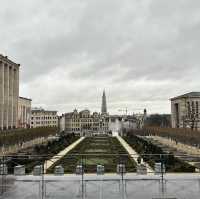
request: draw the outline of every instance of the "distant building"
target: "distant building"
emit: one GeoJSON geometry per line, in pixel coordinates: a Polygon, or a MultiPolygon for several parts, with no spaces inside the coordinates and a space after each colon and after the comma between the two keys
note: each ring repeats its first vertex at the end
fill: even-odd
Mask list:
{"type": "Polygon", "coordinates": [[[102,101],[101,108],[101,113],[97,113],[97,112],[92,113],[87,109],[78,112],[76,108],[73,112],[66,113],[61,116],[59,120],[59,126],[61,131],[64,129],[65,132],[72,133],[76,133],[82,135],[102,134],[107,134],[109,130],[108,127],[109,120],[109,116],[107,112],[107,108],[105,91],[103,91],[102,101]]]}
{"type": "Polygon", "coordinates": [[[41,108],[35,108],[31,110],[31,128],[44,127],[58,127],[58,118],[57,111],[45,110],[41,108]]]}
{"type": "Polygon", "coordinates": [[[109,118],[109,131],[113,132],[111,133],[116,133],[120,134],[122,133],[123,125],[123,117],[118,115],[110,115],[109,118]]]}
{"type": "Polygon", "coordinates": [[[137,120],[135,116],[133,115],[120,116],[118,115],[111,115],[109,118],[109,131],[111,131],[113,133],[117,133],[121,135],[122,135],[123,132],[126,131],[133,129],[136,129],[137,127],[137,120]]]}
{"type": "Polygon", "coordinates": [[[7,57],[0,54],[0,130],[17,128],[18,126],[17,117],[18,119],[18,108],[19,88],[19,69],[20,65],[15,63],[9,59],[7,57]]]}
{"type": "Polygon", "coordinates": [[[63,113],[62,115],[58,117],[58,125],[60,132],[63,131],[65,131],[65,118],[63,113]]]}
{"type": "Polygon", "coordinates": [[[183,128],[200,129],[200,114],[199,116],[200,110],[200,92],[192,92],[185,94],[171,99],[171,117],[172,127],[175,128],[183,128]]]}
{"type": "Polygon", "coordinates": [[[145,125],[145,124],[147,117],[147,111],[145,108],[143,114],[136,114],[134,115],[136,119],[137,127],[137,129],[142,129],[145,125]]]}
{"type": "Polygon", "coordinates": [[[62,118],[63,117],[65,121],[65,123],[64,125],[62,124],[64,127],[66,132],[71,133],[75,133],[83,135],[101,134],[105,134],[108,133],[108,123],[109,119],[108,115],[104,114],[100,114],[96,112],[95,111],[92,115],[88,109],[78,112],[76,109],[72,112],[63,114],[62,118]]]}
{"type": "Polygon", "coordinates": [[[18,128],[30,128],[31,124],[31,102],[32,100],[27,98],[21,97],[19,97],[18,104],[18,128]]]}

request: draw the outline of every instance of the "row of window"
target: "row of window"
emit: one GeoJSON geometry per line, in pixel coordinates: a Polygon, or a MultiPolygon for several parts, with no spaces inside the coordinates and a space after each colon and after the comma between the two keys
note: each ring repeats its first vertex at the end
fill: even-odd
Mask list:
{"type": "MultiPolygon", "coordinates": [[[[45,127],[57,127],[57,125],[44,125],[46,126],[42,126],[45,127]]],[[[33,124],[31,127],[32,128],[34,128],[33,124]]],[[[40,125],[37,126],[36,124],[36,127],[40,127],[40,125]]]]}
{"type": "MultiPolygon", "coordinates": [[[[55,124],[58,122],[56,121],[40,121],[42,122],[38,121],[36,122],[34,123],[36,124],[53,124],[51,123],[55,124]]],[[[35,122],[31,122],[31,124],[35,124],[33,123],[35,122]]]]}
{"type": "Polygon", "coordinates": [[[47,113],[43,112],[42,113],[40,112],[38,113],[32,112],[32,115],[40,115],[38,116],[45,115],[56,115],[56,113],[52,112],[51,113],[45,112],[47,113]]]}
{"type": "Polygon", "coordinates": [[[196,117],[198,117],[199,113],[199,103],[197,100],[196,102],[194,101],[190,102],[187,102],[188,115],[190,116],[192,114],[196,114],[196,117]]]}
{"type": "MultiPolygon", "coordinates": [[[[81,129],[81,128],[67,128],[66,130],[73,131],[80,131],[81,129]]],[[[85,130],[96,130],[96,131],[100,129],[96,128],[85,127],[83,128],[82,129],[85,130]]],[[[103,128],[103,130],[108,130],[108,128],[103,128]]]]}
{"type": "Polygon", "coordinates": [[[37,120],[44,120],[47,119],[45,120],[50,119],[57,119],[57,117],[51,116],[53,117],[49,116],[44,117],[46,116],[42,117],[31,117],[32,120],[36,119],[37,120]]]}

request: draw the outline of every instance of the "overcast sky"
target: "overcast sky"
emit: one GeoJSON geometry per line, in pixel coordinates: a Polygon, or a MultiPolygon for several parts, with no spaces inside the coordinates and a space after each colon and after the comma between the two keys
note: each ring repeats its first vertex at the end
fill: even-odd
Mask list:
{"type": "Polygon", "coordinates": [[[108,109],[109,113],[119,113],[118,109],[128,108],[129,113],[140,112],[145,107],[149,113],[170,113],[170,98],[177,95],[192,91],[200,91],[200,0],[93,0],[0,0],[0,53],[7,56],[12,60],[21,64],[20,73],[20,95],[32,98],[33,106],[41,106],[45,108],[58,110],[59,113],[72,111],[75,107],[79,109],[88,108],[92,110],[100,111],[102,91],[105,87],[107,97],[108,109]]]}

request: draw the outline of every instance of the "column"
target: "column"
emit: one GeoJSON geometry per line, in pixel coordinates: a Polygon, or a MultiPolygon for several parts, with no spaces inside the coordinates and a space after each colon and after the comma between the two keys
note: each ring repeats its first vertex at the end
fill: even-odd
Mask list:
{"type": "Polygon", "coordinates": [[[4,66],[3,62],[0,62],[0,130],[3,130],[3,126],[4,116],[3,118],[4,114],[4,66]]]}
{"type": "Polygon", "coordinates": [[[14,76],[13,87],[14,91],[13,96],[13,128],[17,128],[18,126],[18,106],[19,90],[19,68],[17,65],[14,70],[14,76]]]}
{"type": "Polygon", "coordinates": [[[9,105],[8,120],[8,126],[9,128],[13,128],[13,76],[14,70],[12,66],[10,66],[9,69],[9,105]]]}
{"type": "Polygon", "coordinates": [[[3,124],[5,129],[8,129],[8,115],[9,99],[9,66],[6,64],[4,64],[4,124],[3,124]]]}

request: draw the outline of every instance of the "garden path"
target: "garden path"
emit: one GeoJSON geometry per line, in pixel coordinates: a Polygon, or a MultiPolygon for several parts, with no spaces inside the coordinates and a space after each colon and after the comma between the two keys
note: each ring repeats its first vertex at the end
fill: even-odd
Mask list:
{"type": "Polygon", "coordinates": [[[179,142],[177,143],[174,141],[170,139],[165,138],[157,136],[145,136],[149,139],[153,139],[156,143],[155,144],[159,145],[160,143],[160,147],[164,148],[166,151],[170,151],[174,153],[175,157],[177,157],[189,163],[190,165],[195,166],[198,168],[198,172],[200,169],[200,149],[196,147],[195,147],[180,143],[179,142]]]}
{"type": "Polygon", "coordinates": [[[187,145],[188,144],[184,144],[179,142],[175,142],[174,140],[170,139],[157,136],[147,136],[162,143],[163,144],[167,145],[171,147],[177,148],[179,150],[191,155],[200,155],[200,149],[196,147],[187,145]]]}
{"type": "Polygon", "coordinates": [[[81,142],[83,141],[85,137],[82,137],[80,138],[76,141],[67,147],[56,155],[54,156],[49,160],[45,161],[44,166],[44,172],[45,174],[47,170],[54,164],[64,156],[71,150],[75,147],[81,142]]]}
{"type": "Polygon", "coordinates": [[[21,150],[31,147],[35,147],[34,146],[39,144],[43,144],[53,139],[55,138],[52,138],[48,137],[50,138],[40,137],[38,138],[36,138],[32,140],[24,142],[21,144],[17,144],[9,146],[4,147],[0,147],[0,155],[7,155],[11,154],[16,153],[21,150]]]}
{"type": "MultiPolygon", "coordinates": [[[[126,141],[120,136],[118,135],[116,136],[119,141],[122,145],[127,151],[133,160],[137,163],[138,156],[139,158],[140,156],[126,141]]],[[[147,172],[149,173],[153,173],[154,172],[152,168],[146,163],[147,168],[147,172]]],[[[142,158],[141,157],[141,162],[144,162],[142,158]]]]}

